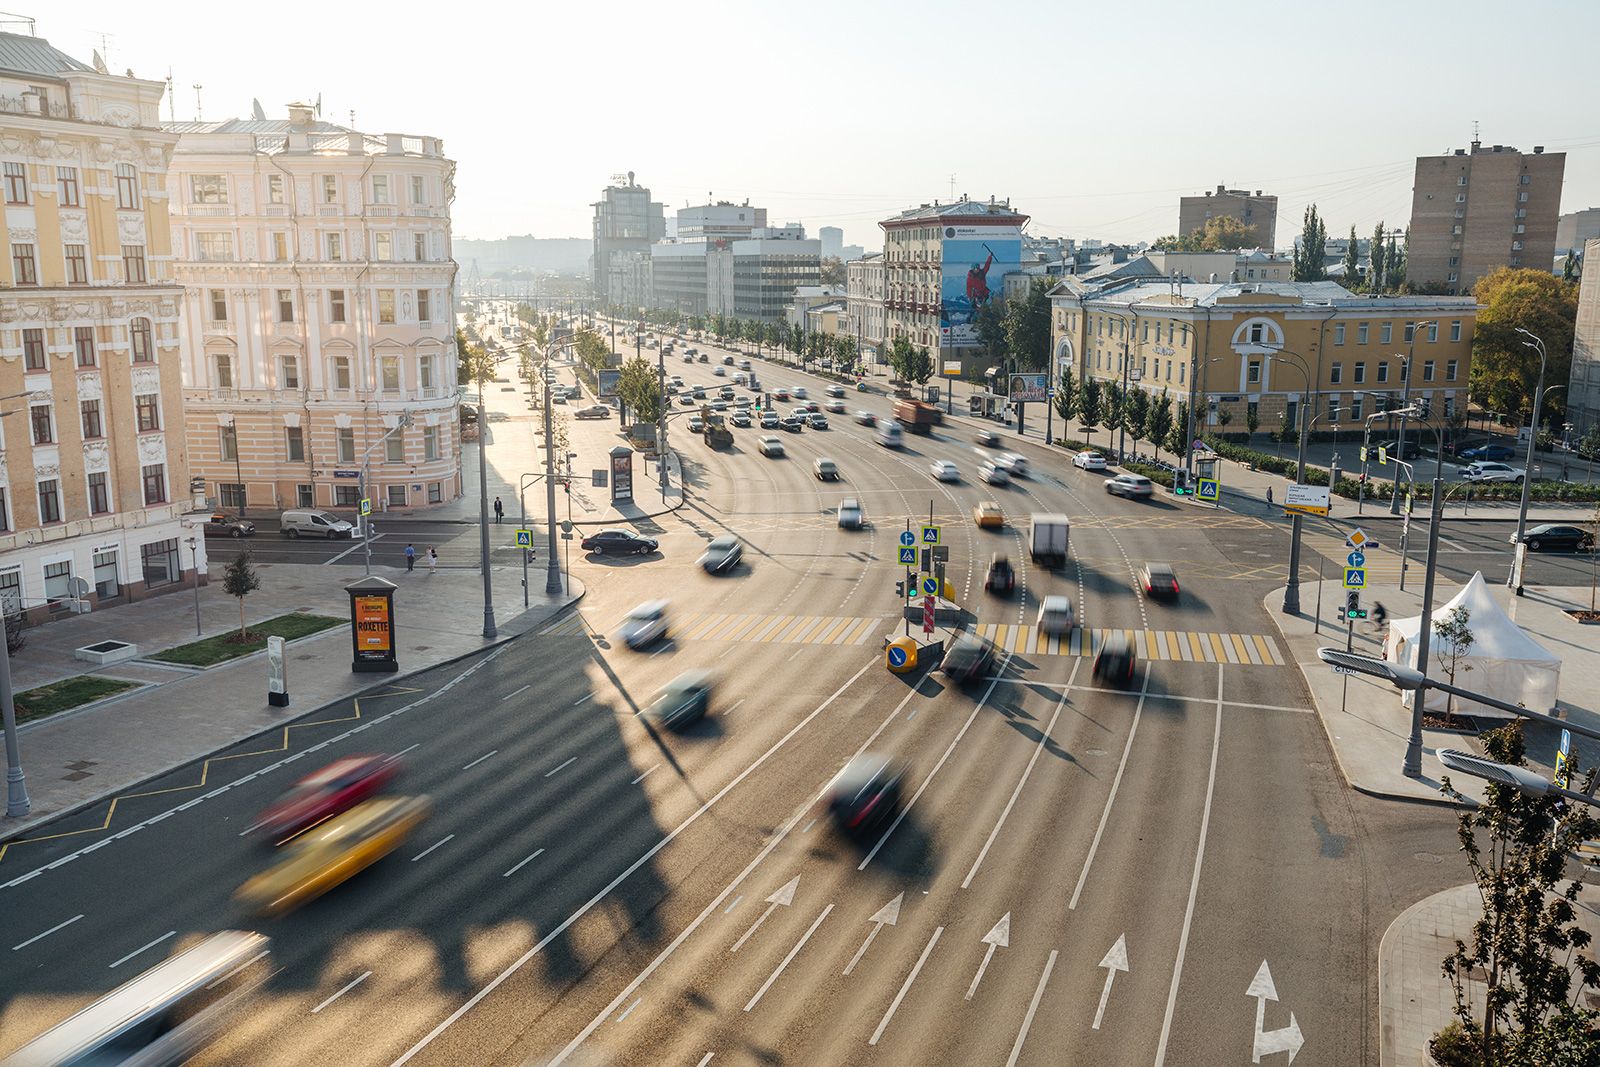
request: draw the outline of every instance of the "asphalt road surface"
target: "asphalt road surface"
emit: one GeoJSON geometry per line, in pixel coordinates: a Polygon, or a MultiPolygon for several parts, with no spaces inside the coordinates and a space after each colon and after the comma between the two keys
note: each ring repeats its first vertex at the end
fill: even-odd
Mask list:
{"type": "MultiPolygon", "coordinates": [[[[1302,683],[1260,605],[1287,544],[1280,525],[1163,500],[1126,502],[1032,445],[1033,476],[1001,489],[974,482],[978,456],[964,422],[889,451],[845,416],[829,430],[783,436],[787,457],[763,459],[746,429],[725,452],[679,437],[690,494],[682,511],[642,525],[663,544],[656,556],[573,560],[590,593],[574,611],[520,641],[323,710],[10,844],[0,858],[0,1054],[207,931],[245,926],[270,934],[277,973],[247,1014],[201,1060],[208,1063],[1051,1064],[1055,1063],[1376,1064],[1375,943],[1389,917],[1410,901],[1452,882],[1453,820],[1441,810],[1374,806],[1344,788],[1302,683]],[[434,813],[401,849],[321,899],[278,921],[245,915],[231,895],[272,851],[248,832],[260,811],[303,773],[349,752],[405,753],[399,791],[431,795],[434,813]],[[879,643],[899,622],[897,537],[933,511],[959,601],[1003,651],[990,676],[963,690],[940,675],[887,673],[879,643]],[[829,779],[859,751],[890,753],[909,767],[900,815],[860,841],[837,832],[820,802],[829,779]],[[717,676],[711,718],[678,734],[636,715],[668,679],[694,668],[717,676]],[[1097,684],[1087,651],[1110,628],[1138,631],[1144,653],[1130,688],[1097,684]],[[1023,538],[1031,511],[1070,514],[1072,560],[1053,574],[1031,564],[1023,538]],[[667,597],[673,632],[654,650],[628,651],[614,633],[633,604],[667,597]],[[1040,597],[1069,595],[1087,632],[1061,643],[1033,630],[1040,597]],[[744,564],[716,579],[694,565],[705,541],[730,532],[745,539],[744,564]],[[1134,579],[1145,560],[1172,561],[1184,590],[1177,602],[1151,602],[1134,579]],[[982,572],[995,551],[1019,565],[1018,596],[985,597],[982,572]],[[970,509],[996,499],[1010,520],[999,532],[975,529],[970,509]],[[864,502],[868,527],[841,531],[834,512],[845,495],[864,502]],[[817,482],[810,463],[821,455],[839,462],[843,484],[817,482]],[[957,462],[963,481],[941,485],[927,471],[935,458],[957,462]]],[[[764,386],[825,383],[762,364],[764,386]]],[[[887,415],[887,399],[850,394],[847,404],[887,415]]],[[[724,381],[679,361],[673,368],[692,383],[724,381]]]]}

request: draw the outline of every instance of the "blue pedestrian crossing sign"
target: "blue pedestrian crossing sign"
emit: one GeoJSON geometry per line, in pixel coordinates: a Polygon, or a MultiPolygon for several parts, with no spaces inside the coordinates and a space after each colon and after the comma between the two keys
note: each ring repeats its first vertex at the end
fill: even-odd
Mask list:
{"type": "Polygon", "coordinates": [[[1344,571],[1344,589],[1366,589],[1366,573],[1364,567],[1347,567],[1344,571]]]}
{"type": "Polygon", "coordinates": [[[1198,479],[1197,498],[1207,502],[1215,503],[1219,501],[1220,485],[1217,479],[1198,479]]]}
{"type": "Polygon", "coordinates": [[[532,531],[528,529],[518,529],[516,532],[516,544],[520,547],[532,547],[532,531]]]}
{"type": "Polygon", "coordinates": [[[903,546],[899,548],[899,563],[904,565],[915,566],[916,562],[916,550],[915,546],[903,546]]]}
{"type": "Polygon", "coordinates": [[[921,527],[921,543],[925,545],[940,545],[940,527],[935,525],[925,525],[921,527]]]}
{"type": "Polygon", "coordinates": [[[916,535],[909,530],[905,530],[899,536],[899,541],[902,546],[914,546],[916,543],[916,535]]]}
{"type": "Polygon", "coordinates": [[[1347,556],[1347,565],[1352,568],[1360,568],[1364,567],[1365,561],[1365,557],[1364,553],[1358,550],[1353,550],[1347,556]]]}
{"type": "Polygon", "coordinates": [[[934,576],[923,577],[921,585],[924,595],[929,596],[936,596],[938,593],[938,579],[934,576]]]}

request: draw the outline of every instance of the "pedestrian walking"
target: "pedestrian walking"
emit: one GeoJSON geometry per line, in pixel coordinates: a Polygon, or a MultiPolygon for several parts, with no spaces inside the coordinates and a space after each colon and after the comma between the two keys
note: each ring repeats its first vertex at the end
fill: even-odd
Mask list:
{"type": "Polygon", "coordinates": [[[437,553],[433,546],[429,546],[427,550],[427,560],[430,577],[435,573],[438,561],[437,553]]]}
{"type": "Polygon", "coordinates": [[[406,569],[408,573],[414,571],[416,551],[413,544],[408,543],[405,548],[404,553],[406,561],[406,569]]]}
{"type": "Polygon", "coordinates": [[[500,525],[503,514],[503,505],[500,497],[496,496],[493,505],[495,516],[495,523],[500,525]]]}
{"type": "Polygon", "coordinates": [[[1266,490],[1266,501],[1270,508],[1274,502],[1272,487],[1269,485],[1266,490]]]}

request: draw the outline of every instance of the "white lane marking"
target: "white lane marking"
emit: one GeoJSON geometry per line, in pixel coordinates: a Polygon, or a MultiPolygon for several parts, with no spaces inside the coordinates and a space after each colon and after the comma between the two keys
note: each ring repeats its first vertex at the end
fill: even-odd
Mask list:
{"type": "Polygon", "coordinates": [[[109,965],[109,969],[114,969],[127,961],[175,936],[176,930],[167,932],[121,958],[109,965]]]}
{"type": "Polygon", "coordinates": [[[642,1001],[642,997],[637,999],[625,1010],[617,1017],[616,1021],[620,1023],[625,1020],[642,1001]]]}
{"type": "MultiPolygon", "coordinates": [[[[718,657],[719,660],[726,657],[736,651],[738,647],[737,645],[731,645],[727,650],[718,657]]],[[[710,1056],[708,1053],[708,1060],[710,1056]]]]}
{"type": "Polygon", "coordinates": [[[595,697],[596,693],[590,693],[574,702],[573,706],[579,706],[587,702],[595,697]]]}
{"type": "Polygon", "coordinates": [[[1063,692],[1048,726],[1041,736],[1031,757],[1011,796],[961,885],[962,890],[968,888],[1008,817],[1054,729],[1067,700],[1071,683],[1083,661],[1079,659],[1073,666],[1067,687],[1063,692]]]}
{"type": "Polygon", "coordinates": [[[312,1014],[317,1014],[369,977],[372,972],[368,970],[350,982],[312,1009],[312,1014]]]}
{"type": "Polygon", "coordinates": [[[1093,838],[1076,886],[1069,903],[1069,910],[1075,910],[1112,809],[1133,744],[1145,701],[1150,679],[1150,667],[1147,663],[1146,674],[1127,740],[1100,820],[1093,838]]]}
{"type": "Polygon", "coordinates": [[[1052,950],[1048,958],[1005,1067],[1014,1067],[1017,1063],[1049,977],[1058,956],[1058,950],[1052,950]]]}
{"type": "Polygon", "coordinates": [[[531,688],[531,683],[523,686],[502,698],[502,700],[509,700],[517,696],[531,688]]]}
{"type": "Polygon", "coordinates": [[[751,1011],[812,936],[816,930],[836,906],[830,902],[823,910],[799,940],[790,950],[772,973],[744,1007],[745,1012],[751,1011]]]}
{"type": "Polygon", "coordinates": [[[572,763],[576,761],[577,757],[575,756],[569,758],[558,766],[545,773],[544,778],[550,777],[564,769],[572,763]]]}
{"type": "Polygon", "coordinates": [[[1155,1067],[1161,1067],[1164,1063],[1193,914],[1200,880],[1215,784],[1222,721],[1223,665],[1218,663],[1216,707],[1213,739],[1205,800],[1196,855],[1186,907],[1155,1061],[1155,1067]]]}
{"type": "Polygon", "coordinates": [[[940,926],[935,929],[929,941],[883,1016],[869,1041],[869,1046],[875,1046],[882,1037],[898,1008],[940,937],[944,928],[940,926]]]}
{"type": "Polygon", "coordinates": [[[745,702],[747,698],[742,698],[720,714],[725,718],[730,716],[745,702]]]}
{"type": "Polygon", "coordinates": [[[714,1052],[708,1052],[698,1063],[695,1067],[705,1067],[711,1061],[715,1054],[714,1052]]]}
{"type": "MultiPolygon", "coordinates": [[[[409,753],[419,747],[420,747],[420,743],[415,743],[395,754],[394,758],[396,759],[409,753]]],[[[375,720],[374,723],[375,723],[382,720],[375,720]]]]}
{"type": "Polygon", "coordinates": [[[886,904],[868,919],[874,926],[842,972],[842,976],[849,976],[868,949],[884,925],[896,925],[904,896],[904,891],[886,904]]]}
{"type": "Polygon", "coordinates": [[[545,849],[540,847],[531,854],[520,861],[504,873],[502,877],[509,877],[514,874],[524,866],[543,853],[545,849]]]}
{"type": "Polygon", "coordinates": [[[1115,975],[1119,970],[1127,973],[1129,969],[1124,933],[1122,933],[1101,961],[1099,966],[1108,969],[1105,982],[1092,1025],[1093,1029],[1099,1030],[1112,988],[1115,975]]]}
{"type": "Polygon", "coordinates": [[[658,763],[648,768],[632,780],[630,784],[637,784],[658,768],[660,764],[658,763]]]}
{"type": "Polygon", "coordinates": [[[455,834],[449,834],[422,852],[413,857],[411,862],[415,862],[423,858],[438,848],[447,843],[454,838],[455,834]]]}
{"type": "Polygon", "coordinates": [[[729,949],[730,954],[735,953],[749,940],[777,908],[791,906],[798,886],[799,876],[797,875],[766,898],[768,906],[752,924],[736,941],[729,949]]]}
{"type": "Polygon", "coordinates": [[[72,918],[56,925],[14,946],[11,951],[16,951],[26,947],[57,931],[62,929],[83,918],[85,916],[80,913],[72,918]]]}
{"type": "Polygon", "coordinates": [[[382,539],[387,535],[380,533],[369,537],[366,542],[352,537],[353,543],[351,547],[328,560],[321,565],[331,565],[335,563],[361,548],[365,545],[382,539]]]}
{"type": "Polygon", "coordinates": [[[981,941],[988,946],[965,996],[965,1000],[972,1000],[997,948],[1009,946],[1010,912],[1007,912],[981,941]]]}
{"type": "Polygon", "coordinates": [[[729,914],[734,910],[743,899],[744,895],[740,894],[734,898],[724,910],[723,914],[729,914]]]}
{"type": "Polygon", "coordinates": [[[496,754],[499,751],[496,749],[489,752],[484,755],[479,757],[463,767],[463,771],[471,769],[496,754]]]}
{"type": "Polygon", "coordinates": [[[809,820],[801,832],[803,834],[808,833],[816,823],[816,819],[809,820]]]}
{"type": "MultiPolygon", "coordinates": [[[[402,1067],[558,937],[692,825],[809,724],[878,662],[874,656],[805,718],[800,721],[740,773],[570,915],[546,933],[544,937],[393,1062],[392,1067],[402,1067]]],[[[549,1067],[559,1067],[593,1031],[665,961],[782,841],[802,812],[795,815],[738,875],[646,968],[551,1061],[549,1067]]]]}

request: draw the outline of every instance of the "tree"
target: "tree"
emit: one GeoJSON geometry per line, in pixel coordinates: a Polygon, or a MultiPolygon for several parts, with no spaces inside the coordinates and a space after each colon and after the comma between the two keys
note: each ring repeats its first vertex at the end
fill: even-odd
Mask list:
{"type": "MultiPolygon", "coordinates": [[[[1432,626],[1439,661],[1451,685],[1457,685],[1457,672],[1470,672],[1472,668],[1470,662],[1466,662],[1475,639],[1470,626],[1470,610],[1463,606],[1457,606],[1443,616],[1434,619],[1432,626]]],[[[1455,695],[1449,694],[1447,700],[1447,719],[1453,719],[1455,695]]]]}
{"type": "Polygon", "coordinates": [[[852,373],[860,355],[855,336],[846,334],[836,336],[835,356],[836,364],[835,369],[842,373],[852,373]]]}
{"type": "Polygon", "coordinates": [[[1113,381],[1105,387],[1102,404],[1103,421],[1110,434],[1125,426],[1123,420],[1125,396],[1120,383],[1113,381]]]}
{"type": "Polygon", "coordinates": [[[1391,239],[1388,246],[1385,267],[1386,284],[1390,291],[1400,291],[1405,284],[1406,264],[1409,240],[1409,229],[1403,234],[1404,248],[1401,243],[1391,239]]]}
{"type": "Polygon", "coordinates": [[[889,347],[888,360],[896,380],[907,381],[911,380],[910,369],[911,363],[914,353],[914,348],[907,337],[901,335],[894,338],[889,347]]]}
{"type": "MultiPolygon", "coordinates": [[[[1465,1062],[1502,1067],[1529,1065],[1589,1065],[1600,1061],[1600,1028],[1595,1027],[1595,1013],[1576,1004],[1579,989],[1600,983],[1600,966],[1586,951],[1592,938],[1576,921],[1575,903],[1583,886],[1581,874],[1566,881],[1570,855],[1600,831],[1588,805],[1568,803],[1555,795],[1529,796],[1510,785],[1490,781],[1484,788],[1484,804],[1458,814],[1458,838],[1483,902],[1483,914],[1443,962],[1443,971],[1453,988],[1458,1024],[1436,1036],[1431,1048],[1449,1036],[1471,1038],[1477,1045],[1477,1057],[1465,1062]],[[1481,1001],[1469,1000],[1469,981],[1482,989],[1481,1001]]],[[[1479,739],[1489,760],[1517,766],[1525,765],[1525,742],[1520,721],[1482,734],[1479,739]]],[[[1461,800],[1446,776],[1441,789],[1461,800]]]]}
{"type": "MultiPolygon", "coordinates": [[[[1520,326],[1541,339],[1548,353],[1546,385],[1568,381],[1577,310],[1578,285],[1563,281],[1547,270],[1501,267],[1479,280],[1472,293],[1482,308],[1477,319],[1472,348],[1471,394],[1487,409],[1529,416],[1539,373],[1539,360],[1534,350],[1524,346],[1528,339],[1515,331],[1520,326]]],[[[1546,415],[1564,411],[1563,392],[1546,398],[1546,415]]]]}
{"type": "Polygon", "coordinates": [[[639,424],[655,424],[659,419],[663,409],[663,401],[657,369],[639,355],[622,364],[617,389],[619,398],[634,414],[635,422],[639,424]]]}
{"type": "Polygon", "coordinates": [[[1171,400],[1164,388],[1155,401],[1149,406],[1146,418],[1144,434],[1145,438],[1151,440],[1156,451],[1158,461],[1163,446],[1169,444],[1169,438],[1173,429],[1171,400]]]}
{"type": "Polygon", "coordinates": [[[976,333],[990,359],[996,358],[997,352],[1003,352],[1006,341],[1004,305],[997,301],[990,301],[979,306],[975,316],[976,333]]]}
{"type": "Polygon", "coordinates": [[[1067,434],[1067,429],[1077,412],[1078,408],[1079,395],[1071,368],[1064,368],[1061,372],[1053,402],[1056,413],[1063,421],[1063,436],[1067,434]]]}
{"type": "Polygon", "coordinates": [[[1079,418],[1087,436],[1090,441],[1101,419],[1101,392],[1098,380],[1087,375],[1080,380],[1078,404],[1079,418]]]}
{"type": "Polygon", "coordinates": [[[485,382],[493,378],[493,361],[484,347],[472,342],[464,331],[458,328],[456,333],[458,385],[469,385],[480,381],[485,382]]]}
{"type": "Polygon", "coordinates": [[[224,591],[238,600],[240,615],[240,643],[249,639],[245,619],[245,598],[252,592],[260,588],[261,582],[259,574],[253,567],[250,551],[248,546],[228,564],[224,572],[223,581],[224,591]]]}
{"type": "Polygon", "coordinates": [[[1150,408],[1150,396],[1144,389],[1134,386],[1129,392],[1124,403],[1123,422],[1136,447],[1146,434],[1146,425],[1150,408]]]}
{"type": "Polygon", "coordinates": [[[847,271],[844,262],[838,257],[823,257],[820,262],[820,284],[824,286],[843,287],[847,284],[847,271]]]}
{"type": "Polygon", "coordinates": [[[1304,210],[1302,235],[1295,247],[1292,259],[1292,280],[1299,282],[1312,282],[1326,280],[1324,257],[1327,239],[1326,229],[1315,204],[1310,204],[1304,210]]]}
{"type": "Polygon", "coordinates": [[[1573,282],[1578,280],[1579,274],[1576,266],[1578,259],[1575,253],[1570,251],[1563,259],[1562,274],[1562,280],[1566,282],[1573,282]]]}
{"type": "Polygon", "coordinates": [[[1281,413],[1278,428],[1276,432],[1276,437],[1279,443],[1286,443],[1292,440],[1295,434],[1295,426],[1290,416],[1289,409],[1287,403],[1281,413]]]}
{"type": "Polygon", "coordinates": [[[1384,222],[1380,220],[1375,227],[1369,248],[1369,267],[1367,279],[1367,288],[1370,292],[1380,294],[1386,291],[1384,252],[1385,243],[1384,236],[1384,222]]]}
{"type": "Polygon", "coordinates": [[[1246,426],[1250,441],[1253,443],[1253,438],[1259,427],[1259,411],[1257,403],[1249,403],[1246,409],[1246,426]]]}
{"type": "Polygon", "coordinates": [[[1232,422],[1232,412],[1230,407],[1219,407],[1216,418],[1218,423],[1221,427],[1225,428],[1232,422]]]}
{"type": "Polygon", "coordinates": [[[925,385],[933,375],[934,363],[928,349],[924,346],[917,346],[907,362],[907,379],[919,385],[925,385]]]}
{"type": "Polygon", "coordinates": [[[1261,243],[1259,234],[1255,227],[1248,225],[1236,218],[1224,215],[1208,219],[1204,225],[1184,235],[1171,235],[1160,238],[1152,246],[1157,251],[1201,252],[1235,250],[1258,247],[1261,243]]]}
{"type": "Polygon", "coordinates": [[[20,609],[10,612],[3,612],[3,619],[7,651],[7,655],[14,655],[22,650],[26,642],[25,629],[26,625],[25,618],[20,609]]]}
{"type": "Polygon", "coordinates": [[[1359,282],[1359,257],[1357,231],[1352,223],[1348,240],[1348,245],[1343,262],[1343,284],[1348,288],[1355,288],[1359,282]]]}
{"type": "Polygon", "coordinates": [[[1177,462],[1181,463],[1188,453],[1190,445],[1189,434],[1189,404],[1185,401],[1180,401],[1177,408],[1177,413],[1166,439],[1168,450],[1173,453],[1177,462]]]}
{"type": "Polygon", "coordinates": [[[1005,310],[1003,331],[1007,345],[1019,369],[1036,370],[1048,365],[1051,337],[1051,312],[1048,294],[1050,284],[1042,279],[1034,279],[1025,297],[1008,303],[1005,310]]]}

